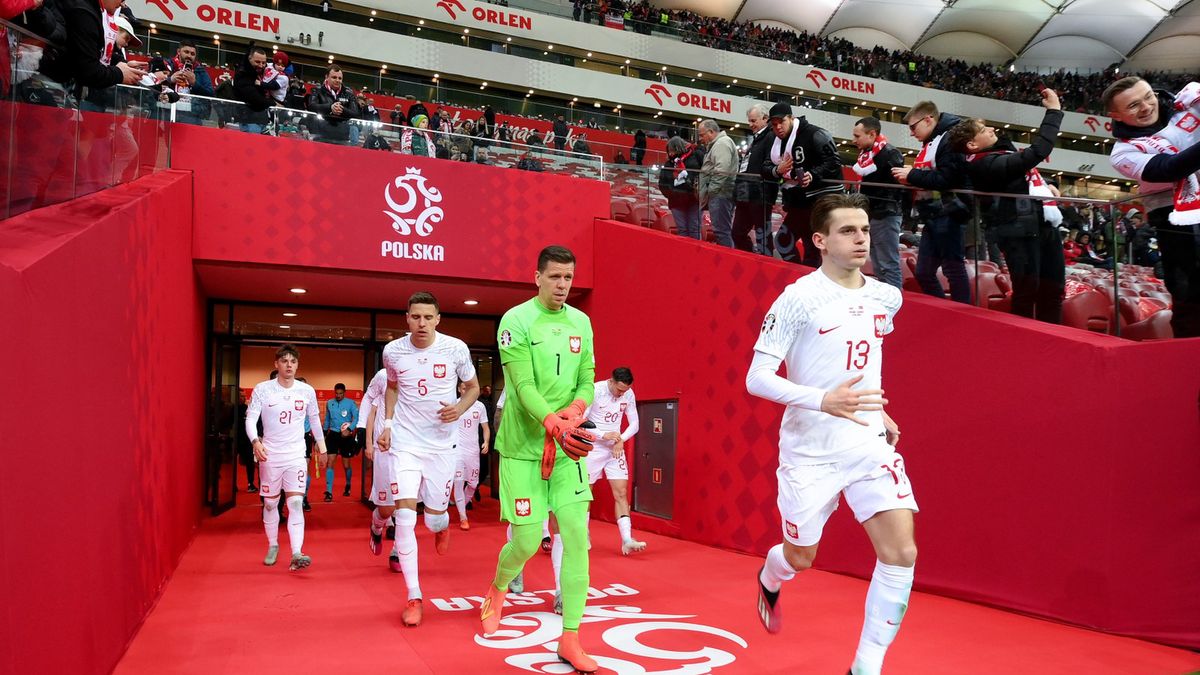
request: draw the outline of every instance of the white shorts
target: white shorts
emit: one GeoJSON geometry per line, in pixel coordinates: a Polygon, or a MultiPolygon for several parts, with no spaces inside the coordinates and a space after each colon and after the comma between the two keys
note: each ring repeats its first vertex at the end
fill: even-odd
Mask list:
{"type": "Polygon", "coordinates": [[[598,481],[602,474],[609,480],[628,480],[628,469],[623,453],[618,457],[614,457],[612,446],[595,445],[592,450],[586,457],[587,466],[589,477],[589,483],[593,484],[598,481]]]}
{"type": "Polygon", "coordinates": [[[399,497],[399,484],[393,474],[392,465],[392,458],[396,456],[394,452],[382,452],[376,445],[372,468],[373,473],[372,480],[372,502],[378,506],[392,506],[399,497]]]}
{"type": "Polygon", "coordinates": [[[296,459],[277,464],[266,462],[259,464],[260,482],[260,496],[267,497],[279,496],[280,490],[284,492],[304,493],[307,474],[307,463],[305,458],[301,457],[296,459]]]}
{"type": "Polygon", "coordinates": [[[883,511],[901,509],[919,512],[912,486],[906,474],[903,458],[889,448],[865,456],[860,456],[819,464],[785,467],[778,468],[778,504],[785,539],[794,545],[811,546],[819,542],[825,524],[839,504],[839,495],[843,495],[860,523],[883,511]]]}
{"type": "Polygon", "coordinates": [[[468,451],[460,453],[457,457],[455,468],[455,481],[464,481],[473,488],[478,486],[480,470],[480,454],[477,450],[473,452],[468,451]]]}
{"type": "Polygon", "coordinates": [[[391,489],[390,482],[397,483],[398,499],[420,499],[428,510],[443,511],[448,507],[455,472],[456,454],[452,452],[432,452],[421,450],[402,449],[389,451],[393,456],[389,459],[391,477],[388,488],[391,489]]]}

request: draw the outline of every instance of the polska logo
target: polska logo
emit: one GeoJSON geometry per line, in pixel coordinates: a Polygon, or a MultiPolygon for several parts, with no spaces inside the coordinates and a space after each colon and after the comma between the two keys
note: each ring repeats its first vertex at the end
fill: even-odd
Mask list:
{"type": "Polygon", "coordinates": [[[385,200],[392,211],[383,211],[394,221],[392,227],[399,235],[410,236],[415,229],[417,235],[423,237],[429,236],[433,230],[433,225],[440,223],[444,217],[444,210],[436,204],[442,203],[443,195],[437,188],[427,184],[427,178],[423,176],[419,168],[407,168],[405,174],[397,177],[385,187],[385,200]],[[392,187],[399,189],[404,193],[402,198],[398,203],[392,196],[392,187]],[[416,210],[419,200],[423,202],[422,209],[416,217],[404,217],[416,210]]]}
{"type": "Polygon", "coordinates": [[[827,81],[828,77],[821,71],[819,69],[813,68],[806,74],[806,78],[812,81],[814,86],[818,89],[821,89],[821,83],[827,81]]]}
{"type": "Polygon", "coordinates": [[[447,368],[445,364],[435,364],[433,368],[433,374],[434,378],[440,379],[444,379],[446,376],[447,368]]]}
{"type": "Polygon", "coordinates": [[[447,12],[452,19],[457,19],[455,8],[459,11],[466,13],[466,10],[460,0],[439,0],[436,4],[447,12]]]}
{"type": "Polygon", "coordinates": [[[671,99],[672,95],[668,89],[662,84],[655,83],[650,85],[644,92],[652,97],[660,107],[664,104],[663,96],[667,99],[671,99]]]}
{"type": "Polygon", "coordinates": [[[516,499],[514,503],[515,512],[518,517],[525,517],[531,515],[531,504],[530,499],[524,498],[526,499],[516,499]]]}
{"type": "Polygon", "coordinates": [[[581,348],[582,342],[581,337],[577,336],[571,336],[569,339],[569,343],[570,351],[577,354],[581,352],[581,348]]]}
{"type": "MultiPolygon", "coordinates": [[[[174,15],[172,11],[168,6],[168,0],[150,0],[146,0],[146,4],[151,5],[156,5],[169,21],[174,19],[174,15]]],[[[173,4],[181,10],[187,11],[188,7],[180,0],[169,0],[173,4]]]]}
{"type": "Polygon", "coordinates": [[[887,315],[874,315],[874,325],[875,337],[880,338],[885,336],[888,324],[887,315]]]}

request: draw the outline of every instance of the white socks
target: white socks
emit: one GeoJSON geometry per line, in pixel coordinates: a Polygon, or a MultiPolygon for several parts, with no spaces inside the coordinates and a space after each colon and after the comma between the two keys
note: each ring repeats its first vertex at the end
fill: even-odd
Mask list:
{"type": "Polygon", "coordinates": [[[422,597],[419,584],[417,547],[417,539],[415,533],[417,515],[414,510],[402,508],[395,512],[396,527],[395,552],[399,558],[401,567],[408,590],[408,600],[417,599],[422,597]]]}
{"type": "Polygon", "coordinates": [[[437,533],[445,530],[448,528],[450,520],[448,513],[443,513],[434,515],[426,511],[424,514],[424,519],[425,525],[430,532],[437,533]]]}
{"type": "Polygon", "coordinates": [[[563,544],[561,535],[555,534],[552,538],[552,548],[551,552],[556,592],[561,591],[560,580],[560,575],[562,563],[563,551],[563,544]]]}
{"type": "Polygon", "coordinates": [[[382,517],[378,508],[377,508],[372,511],[371,518],[371,533],[377,535],[381,535],[388,521],[382,517]]]}
{"type": "Polygon", "coordinates": [[[784,544],[777,544],[769,550],[764,567],[760,575],[760,580],[765,588],[772,593],[778,593],[783,582],[791,580],[796,575],[796,571],[787,561],[784,555],[784,544]]]}
{"type": "Polygon", "coordinates": [[[617,519],[617,522],[622,544],[628,542],[632,539],[631,520],[630,516],[622,516],[617,519]]]}
{"type": "Polygon", "coordinates": [[[877,561],[866,598],[864,623],[852,671],[856,675],[877,675],[881,672],[885,652],[895,637],[907,608],[913,582],[914,568],[889,565],[877,561]]]}
{"type": "Polygon", "coordinates": [[[468,520],[466,507],[467,503],[467,499],[464,494],[464,481],[460,480],[455,480],[453,484],[453,498],[460,518],[460,522],[468,520]]]}
{"type": "Polygon", "coordinates": [[[280,496],[264,498],[263,517],[264,529],[268,540],[269,546],[278,546],[278,533],[280,518],[280,514],[278,508],[280,496]]]}
{"type": "MultiPolygon", "coordinates": [[[[289,511],[288,521],[287,525],[292,554],[301,554],[304,535],[304,528],[305,522],[303,508],[303,497],[300,495],[288,496],[286,501],[289,511]]],[[[278,511],[276,511],[276,531],[278,524],[278,511]]]]}

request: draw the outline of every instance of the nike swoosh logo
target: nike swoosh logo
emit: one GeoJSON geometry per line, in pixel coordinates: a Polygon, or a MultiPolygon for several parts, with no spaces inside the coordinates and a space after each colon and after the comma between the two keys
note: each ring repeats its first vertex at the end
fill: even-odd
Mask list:
{"type": "Polygon", "coordinates": [[[909,497],[913,493],[901,494],[898,493],[897,496],[898,499],[903,499],[909,497]]]}
{"type": "Polygon", "coordinates": [[[407,372],[412,369],[408,369],[410,370],[398,370],[398,375],[401,375],[407,372]]]}
{"type": "Polygon", "coordinates": [[[274,407],[278,404],[276,403],[270,403],[269,402],[268,407],[274,407]]]}
{"type": "Polygon", "coordinates": [[[580,495],[587,491],[586,490],[586,489],[582,490],[577,490],[575,491],[575,495],[580,495]]]}
{"type": "Polygon", "coordinates": [[[407,556],[413,553],[413,551],[411,550],[407,552],[399,552],[398,555],[399,557],[407,556]]]}
{"type": "Polygon", "coordinates": [[[831,332],[841,327],[840,326],[840,325],[832,328],[824,329],[819,329],[818,333],[821,335],[831,332]]]}
{"type": "Polygon", "coordinates": [[[897,626],[899,625],[899,622],[893,622],[889,620],[885,621],[888,625],[897,626]]]}
{"type": "Polygon", "coordinates": [[[543,343],[545,341],[531,341],[531,346],[537,346],[543,343]]]}

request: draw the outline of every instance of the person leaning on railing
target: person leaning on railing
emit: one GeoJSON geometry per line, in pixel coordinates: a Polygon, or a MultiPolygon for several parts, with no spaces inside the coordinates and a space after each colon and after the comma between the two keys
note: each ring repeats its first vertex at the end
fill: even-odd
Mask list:
{"type": "Polygon", "coordinates": [[[984,216],[985,227],[995,230],[1012,280],[1012,313],[1051,323],[1059,323],[1061,319],[1065,277],[1063,247],[1058,228],[1063,222],[1062,214],[1052,200],[1039,200],[1034,198],[1054,196],[1036,167],[1048,158],[1053,150],[1063,117],[1060,101],[1054,90],[1044,89],[1042,95],[1046,113],[1031,146],[1018,151],[1010,139],[997,137],[996,130],[980,119],[969,119],[960,122],[947,133],[947,140],[953,150],[966,154],[968,174],[975,189],[984,192],[1027,194],[1031,198],[991,197],[991,209],[984,216]]]}
{"type": "Polygon", "coordinates": [[[62,49],[49,49],[41,62],[40,71],[60,84],[74,83],[77,98],[84,88],[101,89],[121,84],[135,85],[147,72],[124,61],[114,63],[112,57],[120,31],[116,19],[122,0],[54,0],[52,7],[42,7],[40,11],[55,11],[61,14],[64,30],[61,34],[63,42],[62,49]]]}

